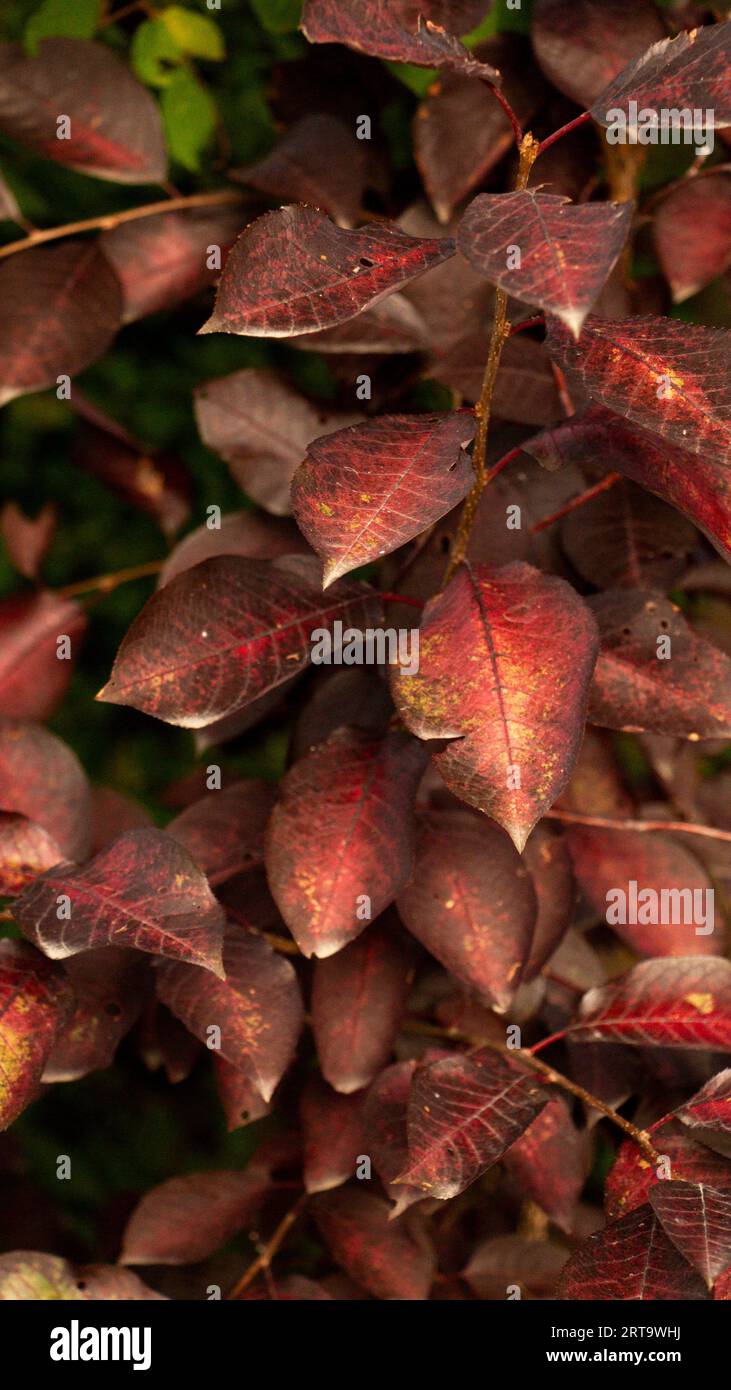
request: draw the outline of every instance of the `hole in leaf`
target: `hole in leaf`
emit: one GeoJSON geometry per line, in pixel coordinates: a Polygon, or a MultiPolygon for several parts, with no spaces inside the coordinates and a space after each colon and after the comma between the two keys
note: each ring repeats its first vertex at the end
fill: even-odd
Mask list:
{"type": "Polygon", "coordinates": [[[375,265],[374,261],[367,257],[363,256],[360,260],[359,264],[364,267],[371,268],[375,265]]]}

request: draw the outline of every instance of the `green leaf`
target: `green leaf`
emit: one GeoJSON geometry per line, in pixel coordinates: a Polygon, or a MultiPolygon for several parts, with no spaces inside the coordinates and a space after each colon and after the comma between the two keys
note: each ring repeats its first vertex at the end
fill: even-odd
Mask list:
{"type": "Polygon", "coordinates": [[[149,85],[160,88],[164,88],[170,85],[177,75],[180,65],[184,60],[184,53],[167,27],[158,19],[144,21],[136,30],[133,38],[130,53],[131,66],[140,80],[149,85]]]}
{"type": "Polygon", "coordinates": [[[101,0],[73,0],[73,4],[67,0],[44,0],[39,8],[30,16],[24,30],[24,41],[27,52],[33,57],[37,54],[40,40],[50,37],[90,38],[94,33],[100,18],[101,8],[101,0]]]}
{"type": "Polygon", "coordinates": [[[159,18],[181,50],[187,54],[211,61],[221,61],[225,56],[225,45],[223,36],[217,24],[209,17],[195,13],[178,5],[172,5],[160,12],[159,18]]]}
{"type": "Polygon", "coordinates": [[[302,0],[250,0],[251,7],[263,28],[271,33],[280,34],[289,33],[298,30],[301,14],[302,0]]]}
{"type": "Polygon", "coordinates": [[[172,158],[192,172],[199,172],[201,155],[209,143],[215,130],[217,118],[217,109],[213,99],[205,87],[189,71],[181,70],[164,90],[162,97],[162,109],[168,147],[172,158]]]}

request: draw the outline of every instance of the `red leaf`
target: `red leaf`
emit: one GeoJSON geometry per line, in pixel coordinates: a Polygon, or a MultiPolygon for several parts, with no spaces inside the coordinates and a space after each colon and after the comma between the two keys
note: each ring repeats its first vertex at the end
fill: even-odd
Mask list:
{"type": "Polygon", "coordinates": [[[578,340],[583,324],[625,244],[633,214],[633,204],[589,203],[577,205],[560,196],[528,190],[520,192],[480,195],[469,206],[460,224],[458,246],[463,256],[492,283],[521,300],[557,315],[578,340]],[[520,264],[512,269],[511,255],[517,246],[520,253],[520,264]]]}
{"type": "Polygon", "coordinates": [[[725,272],[731,264],[731,177],[723,173],[686,181],[671,189],[667,197],[663,198],[656,212],[653,224],[655,243],[662,270],[669,282],[675,303],[682,302],[696,293],[725,272]]]}
{"type": "Polygon", "coordinates": [[[59,862],[64,857],[54,839],[40,826],[29,820],[24,816],[0,811],[0,895],[15,896],[37,875],[59,862]]]}
{"type": "Polygon", "coordinates": [[[293,1056],[303,1021],[303,1008],[297,977],[290,963],[275,953],[263,937],[242,928],[229,928],[224,943],[225,980],[217,979],[212,973],[193,966],[164,962],[158,970],[158,995],[174,1015],[202,1042],[211,1045],[210,1027],[220,1028],[220,1055],[239,1070],[265,1101],[269,1100],[293,1056]]]}
{"type": "Polygon", "coordinates": [[[0,127],[6,135],[27,145],[41,155],[91,175],[121,183],[163,183],[167,176],[167,163],[160,111],[150,92],[132,75],[126,62],[106,45],[71,38],[50,38],[40,44],[38,57],[27,58],[19,44],[0,45],[0,127]],[[59,113],[68,118],[68,134],[60,138],[59,113]]]}
{"type": "Polygon", "coordinates": [[[0,690],[4,716],[20,719],[43,720],[54,714],[65,694],[73,673],[76,653],[86,631],[87,621],[82,609],[74,601],[61,598],[50,592],[12,596],[0,602],[0,690]],[[68,656],[63,655],[66,645],[58,646],[61,637],[69,638],[68,656]]]}
{"type": "Polygon", "coordinates": [[[587,602],[599,625],[601,645],[589,698],[589,719],[611,728],[667,734],[693,739],[730,736],[731,730],[731,658],[693,631],[677,608],[661,595],[635,590],[615,590],[593,597],[587,602]]]}
{"type": "Polygon", "coordinates": [[[555,1224],[568,1233],[571,1231],[577,1203],[587,1175],[587,1151],[583,1136],[573,1124],[567,1104],[561,1096],[554,1096],[522,1135],[504,1155],[504,1165],[522,1194],[533,1200],[555,1224]]]}
{"type": "Polygon", "coordinates": [[[194,394],[196,421],[203,442],[228,463],[237,482],[261,506],[278,515],[290,513],[290,483],[312,440],[351,424],[359,418],[355,413],[334,412],[314,404],[291,387],[283,377],[268,368],[246,368],[197,387],[194,394]]]}
{"type": "Polygon", "coordinates": [[[683,1256],[700,1272],[709,1288],[731,1262],[731,1193],[724,1193],[703,1184],[677,1181],[668,1181],[654,1186],[650,1193],[650,1202],[666,1233],[683,1256]]]}
{"type": "Polygon", "coordinates": [[[305,552],[308,548],[293,522],[245,510],[222,515],[220,527],[212,528],[205,524],[188,533],[174,548],[166,560],[159,577],[158,587],[162,588],[174,577],[204,560],[223,555],[241,555],[248,558],[272,559],[299,551],[305,552]]]}
{"type": "Polygon", "coordinates": [[[412,238],[390,223],[372,223],[354,231],[339,229],[322,213],[309,207],[290,206],[263,215],[244,231],[231,251],[220,281],[214,312],[200,333],[224,332],[269,337],[287,337],[319,330],[347,321],[401,285],[454,255],[455,245],[451,239],[412,238]]]}
{"type": "Polygon", "coordinates": [[[536,0],[531,33],[535,54],[545,74],[559,90],[583,107],[591,103],[617,73],[623,70],[630,59],[664,36],[665,30],[652,0],[611,0],[611,7],[603,0],[536,0]]]}
{"type": "Polygon", "coordinates": [[[73,461],[132,506],[154,517],[167,537],[174,535],[190,515],[190,478],[177,456],[150,449],[77,392],[73,398],[74,409],[83,417],[84,422],[74,440],[73,461]]]}
{"type": "Polygon", "coordinates": [[[323,209],[342,227],[352,227],[358,218],[366,182],[367,168],[363,145],[343,122],[328,114],[318,113],[300,119],[264,158],[249,167],[229,171],[229,176],[279,200],[303,203],[323,209]]]}
{"type": "Polygon", "coordinates": [[[56,1038],[43,1072],[43,1083],[71,1081],[111,1065],[120,1042],[140,1014],[144,1000],[147,972],[144,960],[136,951],[102,947],[79,954],[69,961],[66,970],[75,994],[75,1007],[69,1019],[56,1038]]]}
{"type": "Polygon", "coordinates": [[[331,433],[314,441],[294,476],[292,487],[292,508],[299,527],[318,554],[325,560],[324,587],[353,569],[380,558],[408,542],[465,498],[474,479],[471,461],[463,450],[474,438],[476,423],[473,413],[465,410],[443,414],[391,415],[331,433]]]}
{"type": "Polygon", "coordinates": [[[580,1020],[571,1025],[571,1035],[576,1041],[619,1042],[642,1046],[709,1048],[719,1051],[731,1051],[731,962],[715,957],[687,957],[643,961],[617,980],[588,992],[581,1002],[580,1020]]]}
{"type": "Polygon", "coordinates": [[[0,405],[26,393],[57,386],[58,375],[73,377],[106,351],[121,322],[121,291],[115,272],[94,242],[70,239],[57,246],[40,246],[6,259],[0,268],[0,298],[4,305],[5,320],[2,350],[0,354],[0,405]]]}
{"type": "Polygon", "coordinates": [[[274,788],[262,781],[244,780],[210,793],[187,808],[167,826],[167,833],[185,848],[205,874],[210,884],[215,886],[263,861],[264,833],[275,797],[274,788]]]}
{"type": "Polygon", "coordinates": [[[259,1208],[271,1185],[268,1172],[258,1166],[254,1157],[247,1170],[200,1172],[170,1179],[147,1192],[133,1211],[124,1233],[121,1263],[139,1265],[153,1264],[176,1265],[195,1263],[213,1254],[235,1234],[254,1221],[259,1208]]]}
{"type": "Polygon", "coordinates": [[[21,894],[13,913],[24,934],[53,959],[61,959],[96,946],[133,946],[138,950],[196,963],[222,976],[221,939],[224,916],[205,879],[187,852],[164,832],[151,828],[128,831],[82,869],[67,863],[46,872],[21,894]],[[58,898],[69,899],[66,913],[58,898]]]}
{"type": "Polygon", "coordinates": [[[320,1232],[333,1258],[358,1283],[376,1298],[391,1300],[424,1300],[428,1297],[434,1271],[434,1259],[430,1249],[411,1235],[403,1217],[396,1221],[390,1220],[391,1210],[385,1201],[367,1192],[347,1188],[318,1195],[313,1204],[320,1232]]]}
{"type": "Polygon", "coordinates": [[[702,1281],[678,1252],[665,1234],[650,1207],[644,1206],[589,1238],[573,1253],[563,1271],[557,1294],[558,1299],[571,1300],[625,1301],[652,1300],[698,1300],[708,1297],[702,1281]]]}
{"type": "MultiPolygon", "coordinates": [[[[419,66],[452,68],[465,74],[499,84],[500,75],[491,65],[476,61],[459,41],[425,13],[426,6],[411,0],[397,0],[386,8],[377,0],[305,0],[301,27],[310,43],[340,43],[380,58],[419,66]]],[[[454,22],[456,16],[447,9],[444,22],[454,22]]],[[[445,6],[440,4],[436,13],[443,14],[445,6]]],[[[458,22],[465,17],[460,13],[458,22]]]]}
{"type": "Polygon", "coordinates": [[[491,1238],[477,1245],[461,1275],[479,1299],[502,1302],[511,1286],[518,1286],[522,1297],[552,1298],[562,1268],[569,1253],[558,1245],[544,1241],[532,1241],[517,1235],[504,1235],[491,1238]]]}
{"type": "Polygon", "coordinates": [[[59,739],[41,727],[0,718],[0,809],[23,815],[44,828],[59,846],[63,854],[70,859],[83,860],[88,856],[91,838],[90,789],[84,772],[74,753],[59,739]]]}
{"type": "Polygon", "coordinates": [[[408,1121],[409,1162],[395,1181],[419,1188],[427,1195],[445,1200],[459,1194],[496,1161],[525,1131],[550,1099],[550,1093],[537,1081],[535,1073],[487,1047],[468,1054],[453,1056],[416,1069],[409,1102],[408,1121]]]}
{"type": "Polygon", "coordinates": [[[64,972],[24,942],[5,938],[0,943],[0,1129],[6,1129],[37,1095],[42,1073],[57,1034],[73,1005],[73,993],[64,972]]]}
{"type": "MultiPolygon", "coordinates": [[[[476,187],[484,183],[487,176],[514,144],[514,135],[510,122],[489,88],[457,72],[444,72],[430,90],[417,112],[413,130],[414,152],[424,185],[440,222],[448,223],[456,207],[476,187]]],[[[498,34],[479,45],[474,51],[479,60],[493,62],[502,71],[502,92],[521,123],[526,124],[540,104],[545,88],[537,69],[531,61],[526,41],[513,34],[498,34]]]]}
{"type": "Polygon", "coordinates": [[[122,317],[124,323],[133,322],[148,315],[170,309],[214,283],[220,272],[208,264],[211,248],[217,248],[222,254],[227,252],[248,220],[244,208],[223,206],[170,212],[122,223],[101,235],[100,247],[116,272],[122,286],[123,304],[122,317]]]}
{"type": "Polygon", "coordinates": [[[308,1193],[326,1191],[343,1184],[356,1175],[356,1162],[363,1149],[363,1137],[361,1117],[363,1097],[339,1095],[317,1078],[311,1078],[302,1096],[300,1107],[304,1146],[304,1186],[308,1193]]]}
{"type": "Polygon", "coordinates": [[[731,1156],[731,1069],[720,1072],[708,1081],[700,1091],[675,1112],[676,1116],[691,1132],[693,1137],[714,1147],[718,1146],[723,1153],[728,1149],[731,1156]]]}
{"type": "Polygon", "coordinates": [[[290,346],[307,351],[338,355],[356,353],[388,354],[409,352],[427,349],[429,338],[427,326],[419,312],[404,295],[395,290],[385,299],[362,311],[356,318],[330,328],[297,336],[290,340],[290,346]]]}
{"type": "Polygon", "coordinates": [[[613,1221],[640,1207],[647,1202],[660,1181],[663,1186],[677,1180],[722,1188],[731,1186],[731,1171],[726,1160],[690,1138],[675,1120],[652,1130],[653,1141],[664,1162],[663,1169],[656,1171],[633,1140],[628,1140],[621,1145],[613,1166],[607,1176],[605,1188],[605,1208],[608,1221],[613,1221]]]}
{"type": "Polygon", "coordinates": [[[263,1099],[247,1076],[220,1056],[214,1056],[214,1069],[217,1092],[226,1117],[228,1133],[262,1118],[270,1113],[271,1105],[263,1099]]]}
{"type": "Polygon", "coordinates": [[[426,760],[425,751],[415,740],[398,733],[377,741],[358,731],[340,730],[292,767],[282,782],[280,800],[272,812],[267,839],[266,860],[269,884],[280,911],[304,955],[331,956],[355,937],[390,904],[414,872],[415,833],[412,806],[426,760]]]}
{"type": "Polygon", "coordinates": [[[598,96],[591,109],[594,119],[601,125],[610,125],[618,108],[630,115],[628,130],[636,129],[637,117],[647,108],[673,109],[688,107],[712,110],[712,124],[717,129],[731,125],[731,101],[729,93],[729,73],[731,69],[731,23],[719,23],[684,32],[656,43],[622,70],[598,96]],[[629,102],[636,103],[634,123],[631,118],[629,102]]]}
{"type": "Polygon", "coordinates": [[[36,580],[55,533],[57,520],[56,510],[53,504],[46,504],[34,519],[28,518],[14,501],[7,501],[0,512],[0,531],[11,561],[15,569],[26,578],[36,580]]]}
{"type": "Polygon", "coordinates": [[[272,563],[230,555],[207,560],[177,576],[148,601],[130,628],[117,654],[110,680],[96,698],[112,703],[126,704],[186,728],[201,728],[236,712],[307,667],[312,656],[312,631],[328,629],[339,619],[345,627],[366,628],[378,618],[377,598],[366,586],[355,582],[341,583],[324,599],[318,582],[319,566],[307,557],[285,557],[272,563]]]}
{"type": "Polygon", "coordinates": [[[558,947],[572,918],[575,898],[575,889],[571,861],[564,836],[556,833],[543,822],[532,833],[523,852],[523,859],[530,873],[537,899],[538,911],[527,961],[522,972],[521,983],[527,983],[537,976],[558,947]]]}
{"type": "Polygon", "coordinates": [[[723,330],[649,317],[618,320],[591,318],[585,323],[579,343],[555,318],[549,322],[548,346],[560,364],[596,401],[674,444],[723,464],[731,464],[731,374],[728,367],[731,335],[723,330]]]}
{"type": "Polygon", "coordinates": [[[317,960],[314,971],[312,998],[312,1024],[322,1073],[337,1092],[349,1094],[367,1085],[388,1060],[401,1020],[409,987],[410,957],[395,929],[395,922],[390,918],[372,926],[354,942],[326,960],[317,960]]]}
{"type": "Polygon", "coordinates": [[[424,1193],[418,1188],[400,1184],[394,1187],[394,1182],[408,1161],[408,1104],[416,1062],[412,1059],[389,1066],[376,1078],[366,1094],[362,1117],[365,1147],[372,1156],[374,1166],[389,1195],[396,1202],[391,1214],[394,1219],[414,1203],[424,1199],[424,1193]]]}
{"type": "Polygon", "coordinates": [[[588,459],[600,458],[605,469],[620,472],[681,510],[703,531],[726,558],[731,558],[731,484],[727,468],[713,459],[695,455],[639,428],[630,426],[610,411],[594,406],[582,414],[574,417],[524,443],[521,447],[546,467],[580,464],[588,459]]]}
{"type": "MultiPolygon", "coordinates": [[[[684,571],[698,540],[695,530],[683,516],[660,500],[630,482],[619,479],[612,487],[566,515],[561,524],[561,547],[577,572],[597,587],[623,587],[667,590],[684,571]]],[[[694,464],[695,459],[687,455],[689,463],[694,464]]]]}
{"type": "Polygon", "coordinates": [[[520,562],[497,569],[464,565],[443,593],[426,603],[420,627],[420,665],[418,675],[392,674],[394,699],[406,726],[423,739],[449,737],[454,741],[434,757],[436,765],[453,793],[498,821],[507,830],[520,852],[539,817],[549,808],[568,780],[580,746],[588,685],[596,654],[596,627],[583,602],[566,583],[520,562]]]}
{"type": "Polygon", "coordinates": [[[591,906],[637,954],[648,957],[717,955],[723,950],[725,932],[722,914],[715,911],[713,885],[703,865],[685,845],[666,835],[572,826],[566,834],[577,879],[591,906]]]}
{"type": "Polygon", "coordinates": [[[508,1007],[530,949],[538,905],[529,872],[508,836],[488,821],[469,812],[456,810],[430,812],[421,818],[414,876],[398,897],[398,913],[412,934],[454,975],[504,1010],[508,1007]]]}

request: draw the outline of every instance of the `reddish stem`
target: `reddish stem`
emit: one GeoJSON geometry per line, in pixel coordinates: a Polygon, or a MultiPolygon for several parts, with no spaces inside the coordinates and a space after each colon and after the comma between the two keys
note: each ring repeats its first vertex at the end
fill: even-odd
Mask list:
{"type": "Polygon", "coordinates": [[[396,593],[386,592],[380,592],[379,597],[385,602],[397,602],[421,609],[424,607],[424,600],[396,593]]]}
{"type": "Polygon", "coordinates": [[[554,1043],[563,1040],[567,1033],[568,1029],[562,1029],[550,1035],[526,1050],[534,1055],[554,1043]]]}
{"type": "Polygon", "coordinates": [[[731,832],[692,822],[670,821],[657,821],[610,818],[554,809],[545,813],[545,818],[559,821],[563,823],[585,825],[602,829],[644,832],[673,833],[681,832],[731,843],[731,832]]]}
{"type": "Polygon", "coordinates": [[[485,487],[496,477],[512,462],[523,453],[522,446],[516,446],[502,457],[491,467],[486,471],[485,478],[485,487]]]}
{"type": "Polygon", "coordinates": [[[530,533],[537,533],[545,529],[571,512],[591,500],[598,495],[612,487],[622,476],[618,473],[610,473],[596,484],[571,500],[561,508],[548,516],[541,519],[529,528],[530,533]]]}
{"type": "Polygon", "coordinates": [[[555,143],[573,130],[581,126],[592,119],[591,112],[586,111],[556,131],[539,144],[538,157],[555,143]]]}
{"type": "Polygon", "coordinates": [[[487,83],[511,124],[516,144],[520,147],[523,137],[523,131],[519,120],[515,112],[505,96],[499,88],[487,83]]]}

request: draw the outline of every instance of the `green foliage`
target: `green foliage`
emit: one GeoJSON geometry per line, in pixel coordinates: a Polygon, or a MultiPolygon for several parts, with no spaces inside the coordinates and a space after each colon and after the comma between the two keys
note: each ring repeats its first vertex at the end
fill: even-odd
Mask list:
{"type": "Polygon", "coordinates": [[[101,14],[101,0],[57,0],[43,0],[42,4],[29,19],[24,30],[24,41],[27,52],[31,55],[37,54],[39,44],[44,38],[57,37],[90,38],[96,30],[101,14]]]}
{"type": "Polygon", "coordinates": [[[159,18],[162,25],[167,29],[182,52],[210,61],[221,61],[225,56],[225,44],[220,28],[210,17],[185,9],[179,5],[172,5],[161,11],[159,18]]]}
{"type": "Polygon", "coordinates": [[[167,144],[172,158],[188,170],[195,173],[200,172],[202,155],[210,143],[216,127],[217,113],[216,104],[205,86],[189,71],[181,69],[164,89],[162,97],[162,107],[167,144]]]}
{"type": "Polygon", "coordinates": [[[162,88],[167,86],[172,82],[183,59],[183,51],[171,30],[163,23],[162,19],[158,18],[153,20],[145,21],[135,30],[130,51],[130,60],[133,69],[140,80],[149,85],[162,88]]]}
{"type": "Polygon", "coordinates": [[[297,30],[299,25],[303,0],[250,0],[251,6],[257,18],[264,29],[273,34],[286,34],[297,30]]]}

